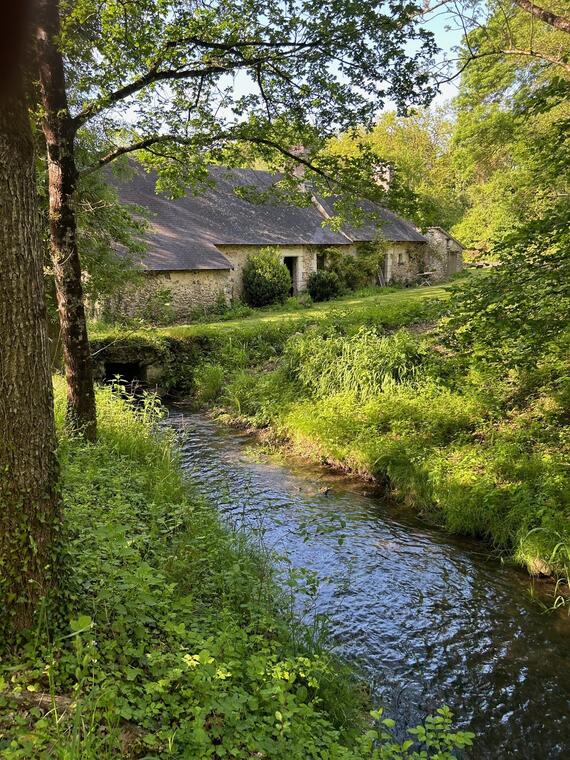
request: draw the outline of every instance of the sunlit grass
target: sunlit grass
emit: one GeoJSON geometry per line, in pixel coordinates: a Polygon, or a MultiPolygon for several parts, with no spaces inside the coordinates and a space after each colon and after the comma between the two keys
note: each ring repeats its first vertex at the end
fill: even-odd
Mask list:
{"type": "Polygon", "coordinates": [[[412,310],[419,304],[431,300],[448,300],[454,285],[449,283],[444,285],[428,287],[379,289],[371,295],[350,295],[328,302],[312,304],[302,307],[293,299],[282,307],[270,307],[258,310],[252,315],[229,320],[184,324],[165,327],[127,327],[119,325],[91,325],[90,336],[92,340],[128,335],[135,336],[152,333],[157,335],[181,338],[200,335],[210,335],[229,332],[257,326],[291,322],[312,322],[319,323],[340,313],[351,312],[352,317],[374,315],[381,319],[383,314],[390,315],[394,310],[405,311],[409,306],[412,310]]]}

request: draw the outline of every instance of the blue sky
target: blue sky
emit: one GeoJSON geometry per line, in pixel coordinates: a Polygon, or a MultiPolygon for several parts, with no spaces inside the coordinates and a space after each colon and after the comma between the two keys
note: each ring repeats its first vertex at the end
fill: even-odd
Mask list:
{"type": "MultiPolygon", "coordinates": [[[[452,14],[444,9],[440,9],[440,11],[434,13],[432,18],[424,26],[433,32],[437,43],[442,50],[442,52],[448,56],[453,57],[453,49],[460,45],[462,35],[452,14]]],[[[458,79],[443,86],[441,94],[437,96],[434,102],[435,105],[440,105],[454,97],[457,93],[458,79]]]]}

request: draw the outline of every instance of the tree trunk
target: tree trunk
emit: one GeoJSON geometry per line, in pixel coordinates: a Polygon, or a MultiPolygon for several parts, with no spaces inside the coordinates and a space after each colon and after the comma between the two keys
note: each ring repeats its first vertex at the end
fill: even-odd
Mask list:
{"type": "Polygon", "coordinates": [[[33,143],[22,83],[11,83],[8,92],[0,86],[0,480],[0,649],[12,642],[14,635],[34,625],[42,608],[56,593],[60,573],[61,507],[57,486],[58,475],[43,277],[43,248],[38,219],[33,143]]]}
{"type": "Polygon", "coordinates": [[[56,43],[60,32],[59,3],[55,0],[38,0],[36,43],[42,103],[44,112],[43,129],[47,148],[49,203],[49,218],[52,256],[67,385],[68,415],[72,428],[82,433],[89,440],[96,439],[96,412],[91,359],[84,308],[81,269],[77,243],[76,215],[74,204],[77,175],[74,153],[75,126],[68,109],[63,60],[56,43]]]}

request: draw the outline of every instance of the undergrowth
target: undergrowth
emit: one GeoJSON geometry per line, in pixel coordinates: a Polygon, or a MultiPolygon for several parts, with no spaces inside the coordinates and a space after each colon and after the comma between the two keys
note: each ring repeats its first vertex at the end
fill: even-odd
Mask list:
{"type": "Polygon", "coordinates": [[[417,335],[404,329],[388,335],[376,326],[365,324],[356,330],[352,321],[341,319],[310,327],[287,338],[276,361],[261,361],[250,353],[238,366],[227,363],[221,351],[217,363],[197,367],[198,402],[215,400],[220,410],[259,426],[269,426],[300,453],[314,460],[325,461],[385,483],[393,495],[453,532],[479,536],[489,541],[500,553],[527,567],[534,574],[568,576],[570,549],[570,475],[567,464],[570,451],[568,335],[563,334],[546,349],[537,366],[507,370],[485,365],[465,355],[458,355],[441,344],[437,330],[417,335]]]}
{"type": "Polygon", "coordinates": [[[32,633],[27,644],[0,659],[0,756],[6,760],[41,758],[96,760],[119,757],[204,759],[241,758],[347,760],[435,757],[445,760],[472,741],[468,733],[452,733],[450,712],[443,708],[401,744],[392,735],[393,722],[377,711],[365,718],[364,697],[347,668],[324,652],[311,646],[303,630],[288,616],[273,583],[270,560],[252,549],[244,537],[222,527],[212,506],[196,497],[182,479],[170,436],[157,428],[158,408],[152,397],[136,410],[108,388],[97,392],[100,438],[95,446],[69,436],[64,428],[64,390],[62,381],[55,382],[62,479],[68,544],[68,628],[53,636],[43,627],[32,633]]]}

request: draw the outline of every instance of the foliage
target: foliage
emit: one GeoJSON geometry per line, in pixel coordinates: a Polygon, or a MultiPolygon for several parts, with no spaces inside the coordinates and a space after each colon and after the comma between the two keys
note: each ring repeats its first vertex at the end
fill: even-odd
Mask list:
{"type": "MultiPolygon", "coordinates": [[[[508,292],[508,275],[500,269],[462,282],[451,302],[429,300],[430,289],[380,290],[376,296],[315,305],[304,313],[281,311],[237,322],[172,328],[162,332],[180,345],[199,336],[209,341],[192,359],[197,388],[229,415],[259,426],[271,426],[279,440],[284,440],[308,458],[332,462],[387,484],[395,496],[454,531],[481,536],[533,572],[565,572],[565,551],[570,548],[567,456],[569,443],[567,410],[570,406],[568,333],[536,325],[534,333],[545,333],[542,345],[533,338],[534,354],[521,338],[513,341],[508,320],[492,320],[473,298],[494,299],[496,277],[508,292]],[[438,320],[445,309],[447,322],[435,330],[418,334],[397,327],[438,320]],[[519,345],[521,361],[516,363],[514,344],[519,345]]],[[[527,318],[550,319],[557,300],[563,303],[564,284],[560,280],[560,291],[542,310],[529,289],[527,318]]],[[[532,260],[525,269],[520,255],[521,277],[531,289],[533,281],[532,260]]],[[[563,328],[567,312],[560,310],[558,328],[563,328]]]]}
{"type": "MultiPolygon", "coordinates": [[[[134,205],[126,206],[120,202],[117,191],[106,175],[95,173],[83,177],[75,194],[75,203],[78,245],[83,273],[83,290],[89,306],[104,305],[131,283],[140,283],[141,274],[134,264],[146,250],[142,237],[147,225],[148,210],[134,205]]],[[[37,180],[42,210],[48,209],[46,160],[42,158],[37,163],[37,180]]],[[[91,136],[87,134],[78,146],[78,153],[82,161],[88,161],[93,151],[91,136]]],[[[53,286],[53,275],[48,266],[46,273],[49,277],[47,288],[49,293],[53,286]]],[[[50,304],[50,310],[56,311],[56,304],[50,304]]]]}
{"type": "Polygon", "coordinates": [[[428,353],[427,348],[415,340],[406,331],[399,331],[393,336],[383,337],[370,328],[360,328],[356,334],[349,337],[337,334],[325,335],[314,329],[293,337],[287,342],[284,353],[284,365],[296,380],[304,386],[312,396],[326,396],[338,393],[348,393],[363,400],[379,394],[390,385],[412,380],[417,374],[428,353]]]}
{"type": "Polygon", "coordinates": [[[6,760],[40,757],[100,759],[121,757],[176,758],[248,757],[351,760],[431,757],[453,758],[457,749],[471,744],[471,734],[452,732],[450,711],[443,709],[411,733],[411,740],[401,744],[393,736],[394,722],[375,710],[369,725],[361,712],[362,704],[343,667],[324,653],[313,653],[300,646],[291,621],[282,616],[267,557],[254,553],[242,537],[222,528],[212,507],[187,491],[168,435],[156,428],[160,410],[151,396],[136,410],[109,389],[99,390],[100,438],[95,446],[68,436],[62,427],[65,412],[64,389],[58,380],[56,387],[70,563],[74,570],[69,591],[70,630],[51,642],[39,630],[27,648],[0,664],[0,751],[6,760]],[[45,709],[25,698],[47,692],[45,709]]]}
{"type": "Polygon", "coordinates": [[[105,177],[99,174],[93,174],[84,178],[76,195],[75,203],[77,212],[78,242],[82,265],[85,274],[84,281],[85,295],[90,303],[108,299],[121,291],[127,284],[138,281],[141,276],[134,263],[144,252],[142,236],[146,227],[147,210],[132,206],[128,207],[120,203],[117,192],[114,187],[107,182],[105,177]]]}
{"type": "Polygon", "coordinates": [[[325,269],[336,274],[339,280],[342,289],[355,291],[378,283],[379,274],[382,269],[385,256],[384,245],[381,241],[359,245],[355,256],[349,255],[337,248],[327,248],[324,253],[324,261],[325,269]]]}
{"type": "Polygon", "coordinates": [[[223,388],[224,370],[220,364],[204,363],[199,366],[194,375],[194,399],[198,405],[203,405],[218,398],[223,388]]]}
{"type": "Polygon", "coordinates": [[[259,253],[250,255],[245,263],[243,271],[243,278],[244,296],[247,303],[252,306],[266,306],[272,304],[285,302],[291,286],[291,281],[288,269],[282,262],[278,250],[273,248],[264,248],[259,253]]]}
{"type": "Polygon", "coordinates": [[[570,513],[570,483],[564,462],[568,455],[568,383],[562,379],[568,375],[567,356],[543,358],[536,375],[505,375],[452,355],[437,353],[407,334],[382,339],[365,331],[352,336],[323,334],[316,330],[290,339],[273,378],[249,370],[246,383],[242,371],[227,385],[222,402],[238,413],[265,425],[271,424],[305,456],[327,460],[389,484],[394,494],[455,532],[482,536],[534,572],[564,571],[561,551],[553,552],[556,546],[570,547],[569,521],[570,513]]]}
{"type": "Polygon", "coordinates": [[[93,169],[131,151],[139,153],[146,163],[159,171],[158,186],[176,193],[183,185],[198,188],[206,179],[206,166],[214,161],[236,166],[256,160],[287,171],[282,190],[301,192],[294,175],[296,157],[290,146],[301,145],[314,148],[311,162],[320,169],[310,175],[331,194],[323,173],[353,187],[368,169],[359,162],[318,155],[318,149],[337,129],[369,121],[388,96],[400,106],[429,102],[434,92],[422,65],[435,51],[434,37],[419,24],[416,6],[399,0],[387,12],[373,0],[341,7],[334,1],[317,6],[310,0],[297,0],[285,6],[276,0],[244,4],[239,0],[197,9],[180,0],[167,0],[159,4],[145,0],[134,5],[113,0],[102,6],[94,0],[62,3],[62,32],[60,42],[65,59],[68,95],[79,136],[95,149],[85,162],[79,161],[82,169],[93,169]],[[235,90],[232,76],[240,76],[245,87],[235,90]],[[338,49],[343,49],[343,62],[338,66],[338,49]],[[377,86],[379,71],[384,85],[377,86]]]}
{"type": "Polygon", "coordinates": [[[496,246],[514,229],[526,223],[548,218],[551,207],[567,197],[569,176],[568,139],[570,75],[564,53],[568,46],[568,35],[538,21],[515,5],[489,4],[487,17],[475,19],[465,26],[467,33],[463,43],[461,62],[464,69],[456,102],[457,124],[454,134],[454,166],[466,189],[468,211],[452,232],[468,245],[488,255],[499,256],[496,246]]]}
{"type": "Polygon", "coordinates": [[[492,270],[484,279],[471,281],[452,300],[446,331],[448,343],[461,350],[473,352],[484,362],[499,362],[508,366],[533,367],[538,363],[546,353],[552,351],[552,342],[562,339],[569,326],[568,319],[570,312],[570,238],[569,217],[562,209],[552,208],[547,219],[529,222],[514,230],[495,250],[500,259],[500,265],[492,270]]]}
{"type": "Polygon", "coordinates": [[[454,123],[452,114],[442,109],[415,109],[404,116],[392,111],[384,112],[370,130],[362,129],[350,130],[331,140],[327,150],[336,155],[358,156],[365,148],[370,152],[370,160],[376,163],[376,181],[387,184],[386,206],[413,220],[419,227],[440,226],[450,228],[461,219],[465,206],[464,187],[453,166],[452,138],[454,123]]]}
{"type": "Polygon", "coordinates": [[[322,270],[318,270],[310,274],[307,280],[307,289],[313,301],[318,302],[331,300],[340,294],[341,286],[340,281],[336,273],[332,271],[322,270]]]}

